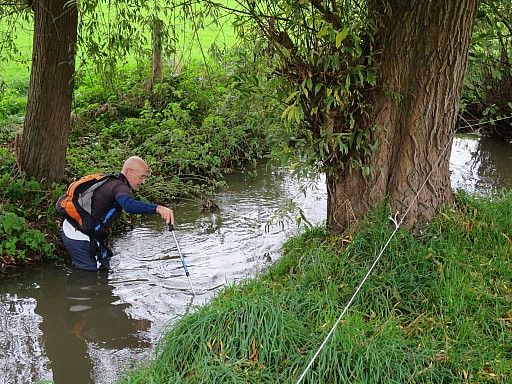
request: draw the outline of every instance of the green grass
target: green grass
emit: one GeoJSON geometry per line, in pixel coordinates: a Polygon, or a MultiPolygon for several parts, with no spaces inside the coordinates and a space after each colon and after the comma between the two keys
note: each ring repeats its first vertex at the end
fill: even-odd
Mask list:
{"type": "Polygon", "coordinates": [[[33,25],[28,21],[24,20],[20,17],[12,17],[8,18],[0,18],[0,52],[2,60],[0,60],[0,83],[9,86],[11,83],[28,82],[30,74],[30,67],[32,48],[33,25]],[[12,55],[13,59],[7,59],[12,55]]]}
{"type": "MultiPolygon", "coordinates": [[[[232,18],[229,14],[216,19],[214,23],[212,18],[206,18],[202,29],[195,31],[192,21],[183,21],[177,16],[171,20],[167,20],[167,25],[172,25],[179,40],[175,48],[177,53],[165,59],[169,65],[170,61],[184,66],[189,63],[200,62],[209,57],[211,47],[215,46],[221,49],[232,47],[236,41],[236,37],[232,27],[232,18]]],[[[30,75],[33,29],[32,21],[17,20],[13,40],[18,51],[14,60],[0,60],[0,83],[8,84],[20,82],[28,82],[30,75]]],[[[3,57],[6,57],[8,47],[3,40],[4,33],[12,28],[7,21],[0,19],[0,51],[3,57]]],[[[120,60],[119,66],[127,65],[129,69],[135,67],[135,55],[120,60]]],[[[77,63],[83,63],[84,55],[79,47],[77,63]]],[[[149,42],[151,34],[149,28],[139,26],[139,28],[146,28],[148,32],[144,33],[149,42]]],[[[222,2],[228,5],[234,2],[230,0],[226,0],[222,2]]],[[[89,72],[90,68],[82,68],[82,70],[89,72]]],[[[147,50],[150,51],[150,44],[148,44],[147,50]]],[[[148,62],[152,59],[149,54],[148,62]]],[[[107,18],[110,13],[106,12],[107,18]]],[[[103,34],[106,32],[98,32],[103,34]]]]}
{"type": "MultiPolygon", "coordinates": [[[[427,227],[415,234],[400,229],[365,285],[305,377],[303,383],[512,383],[512,267],[512,193],[481,200],[462,195],[458,195],[456,209],[442,213],[427,227]]],[[[138,369],[126,373],[123,383],[295,383],[328,333],[392,231],[386,212],[374,211],[352,236],[331,237],[320,227],[287,242],[282,258],[265,275],[227,288],[209,303],[179,318],[162,338],[152,358],[139,365],[138,369]]]]}

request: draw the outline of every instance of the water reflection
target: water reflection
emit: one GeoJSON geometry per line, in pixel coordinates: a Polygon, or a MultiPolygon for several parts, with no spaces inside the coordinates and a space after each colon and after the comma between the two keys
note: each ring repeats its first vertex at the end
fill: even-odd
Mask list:
{"type": "Polygon", "coordinates": [[[460,188],[472,194],[476,194],[482,196],[486,196],[500,188],[512,189],[512,144],[504,141],[487,138],[482,138],[472,135],[458,135],[454,140],[450,165],[452,185],[454,189],[460,188]]]}
{"type": "Polygon", "coordinates": [[[36,298],[18,294],[9,288],[4,281],[2,285],[2,293],[0,297],[0,349],[2,353],[0,357],[0,383],[32,383],[34,378],[43,379],[51,379],[51,373],[46,368],[49,362],[42,342],[43,334],[38,327],[40,319],[33,314],[37,303],[36,298]],[[4,292],[6,290],[12,292],[4,292]]]}
{"type": "Polygon", "coordinates": [[[144,336],[144,331],[149,328],[149,320],[134,320],[128,316],[126,310],[129,305],[120,302],[119,297],[113,294],[114,286],[110,284],[107,274],[99,274],[82,271],[74,271],[67,273],[61,268],[44,267],[31,274],[12,277],[4,281],[0,295],[2,327],[2,351],[13,351],[16,357],[3,360],[1,375],[4,383],[31,383],[37,380],[52,380],[56,383],[97,383],[99,378],[113,374],[103,370],[112,370],[117,364],[101,367],[104,372],[98,372],[92,357],[102,356],[108,361],[115,357],[115,352],[128,348],[143,351],[149,347],[149,342],[144,336]],[[6,334],[4,330],[12,329],[16,332],[6,334]],[[17,319],[18,325],[13,327],[13,319],[17,319]],[[29,367],[35,363],[37,368],[29,367]],[[27,354],[20,354],[24,349],[27,354]]]}

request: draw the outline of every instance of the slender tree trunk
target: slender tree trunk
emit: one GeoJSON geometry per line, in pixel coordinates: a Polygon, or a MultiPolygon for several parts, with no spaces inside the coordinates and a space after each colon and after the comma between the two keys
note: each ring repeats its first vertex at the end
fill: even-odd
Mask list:
{"type": "Polygon", "coordinates": [[[152,69],[151,86],[151,90],[153,89],[154,85],[162,80],[162,39],[163,21],[155,18],[153,22],[152,35],[152,69]]]}
{"type": "Polygon", "coordinates": [[[370,126],[375,139],[380,143],[373,157],[365,161],[375,166],[374,178],[363,177],[359,171],[346,172],[335,177],[327,177],[328,201],[328,223],[334,231],[340,231],[350,226],[351,222],[369,210],[372,205],[379,204],[387,198],[392,211],[400,211],[400,219],[407,212],[404,222],[410,225],[426,222],[447,203],[452,199],[449,168],[452,141],[467,61],[467,54],[479,0],[456,1],[434,0],[405,1],[400,0],[369,0],[369,6],[379,15],[378,30],[375,36],[376,48],[381,51],[381,62],[377,86],[369,92],[370,101],[374,107],[371,118],[360,123],[370,126]]]}
{"type": "Polygon", "coordinates": [[[18,152],[18,162],[20,169],[26,173],[28,177],[34,177],[45,185],[61,181],[64,175],[66,151],[68,138],[70,130],[70,119],[73,87],[75,50],[77,41],[77,11],[75,2],[68,0],[34,0],[33,4],[34,16],[34,38],[33,45],[32,66],[23,135],[18,152]]]}

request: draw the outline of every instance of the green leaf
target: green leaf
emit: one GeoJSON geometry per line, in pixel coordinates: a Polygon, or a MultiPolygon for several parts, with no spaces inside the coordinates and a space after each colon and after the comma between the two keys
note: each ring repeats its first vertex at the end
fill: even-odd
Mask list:
{"type": "Polygon", "coordinates": [[[317,83],[315,87],[315,95],[319,94],[318,93],[321,89],[323,85],[322,83],[317,83]]]}
{"type": "Polygon", "coordinates": [[[370,85],[375,86],[376,84],[376,79],[373,73],[374,72],[369,71],[367,74],[367,81],[370,85]]]}
{"type": "Polygon", "coordinates": [[[342,45],[341,44],[346,37],[348,33],[349,30],[348,27],[345,27],[342,31],[337,33],[335,42],[336,44],[336,48],[338,48],[342,45]]]}
{"type": "Polygon", "coordinates": [[[319,38],[328,35],[330,26],[327,24],[321,28],[317,34],[318,39],[319,38]]]}

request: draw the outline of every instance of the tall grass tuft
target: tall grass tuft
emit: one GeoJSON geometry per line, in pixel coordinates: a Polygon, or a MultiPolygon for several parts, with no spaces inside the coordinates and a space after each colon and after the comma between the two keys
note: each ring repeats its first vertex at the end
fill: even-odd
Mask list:
{"type": "MultiPolygon", "coordinates": [[[[442,213],[429,225],[414,232],[399,230],[348,311],[304,377],[303,383],[512,383],[512,193],[501,192],[485,200],[458,193],[454,207],[442,213]]],[[[161,339],[152,358],[124,376],[123,383],[295,383],[319,348],[393,230],[385,209],[372,211],[353,234],[332,237],[324,228],[316,228],[285,243],[282,258],[268,271],[258,278],[225,288],[214,300],[192,313],[183,315],[161,339]]]]}

